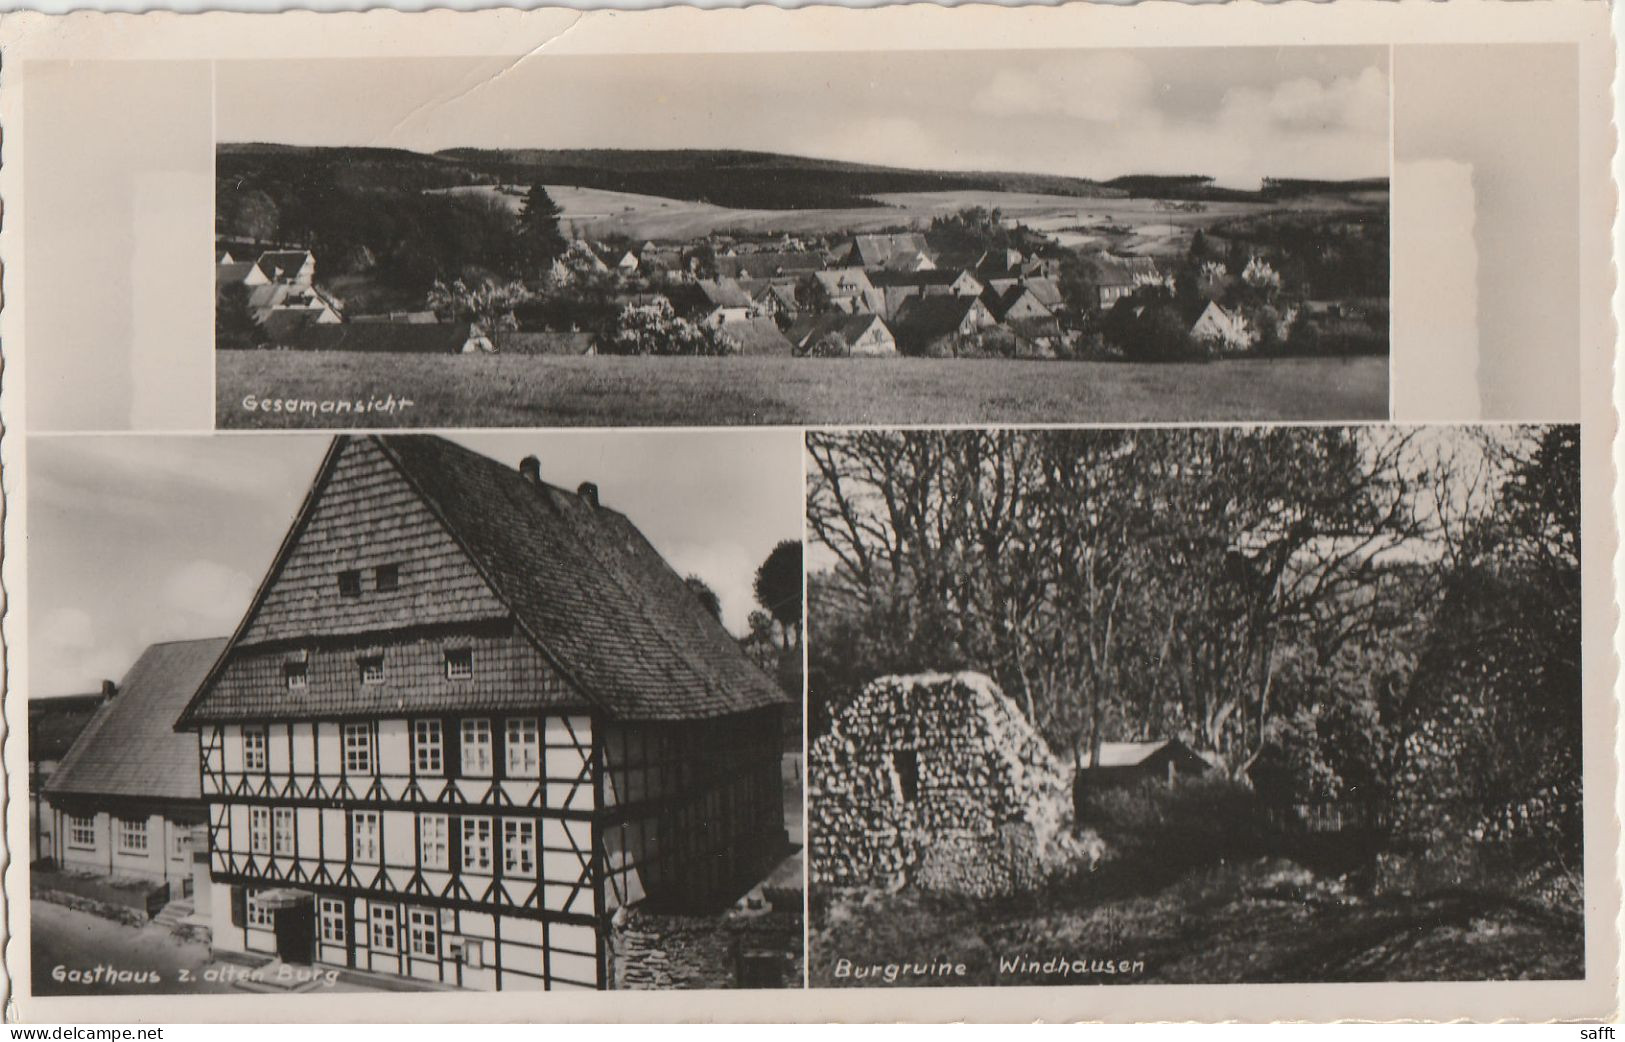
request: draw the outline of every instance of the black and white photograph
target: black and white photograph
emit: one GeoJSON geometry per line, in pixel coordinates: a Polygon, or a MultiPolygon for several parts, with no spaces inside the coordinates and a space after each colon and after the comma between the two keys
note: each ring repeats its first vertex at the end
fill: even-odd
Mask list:
{"type": "Polygon", "coordinates": [[[215,69],[215,421],[220,428],[618,426],[1389,419],[1389,49],[1382,47],[1298,47],[541,56],[523,61],[419,58],[218,63],[215,69]]]}
{"type": "Polygon", "coordinates": [[[803,942],[800,438],[793,433],[492,436],[423,435],[33,439],[31,451],[30,922],[34,995],[802,987],[803,942]]]}
{"type": "Polygon", "coordinates": [[[1578,426],[1373,426],[819,432],[808,434],[810,980],[814,987],[1541,980],[1586,978],[1582,820],[1580,438],[1578,426]]]}
{"type": "Polygon", "coordinates": [[[0,317],[0,672],[4,701],[6,1020],[169,1039],[168,1024],[308,1025],[311,1040],[395,1022],[400,1039],[464,1022],[511,1033],[657,1024],[1092,1024],[1547,1022],[1596,1042],[1620,1010],[1620,707],[1613,105],[1618,60],[1604,4],[768,3],[202,14],[185,19],[13,14],[0,22],[4,297],[0,317]]]}

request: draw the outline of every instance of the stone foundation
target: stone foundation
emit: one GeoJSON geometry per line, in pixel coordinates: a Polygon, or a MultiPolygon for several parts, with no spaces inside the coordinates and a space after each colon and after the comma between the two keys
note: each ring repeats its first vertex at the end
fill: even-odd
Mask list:
{"type": "Polygon", "coordinates": [[[612,927],[610,935],[610,986],[618,990],[769,988],[801,987],[804,973],[803,918],[800,912],[731,913],[718,917],[679,916],[631,910],[612,927]]]}

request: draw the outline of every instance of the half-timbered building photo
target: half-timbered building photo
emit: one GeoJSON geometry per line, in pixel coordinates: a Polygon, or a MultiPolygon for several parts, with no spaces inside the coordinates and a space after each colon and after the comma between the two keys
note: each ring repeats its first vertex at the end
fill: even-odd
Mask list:
{"type": "MultiPolygon", "coordinates": [[[[126,540],[152,528],[149,561],[126,609],[59,608],[42,617],[43,641],[69,643],[65,617],[116,637],[164,622],[214,626],[231,637],[154,646],[90,723],[45,789],[51,839],[35,869],[40,881],[94,866],[107,894],[81,884],[71,897],[37,886],[35,933],[35,978],[61,964],[53,955],[84,949],[85,923],[52,924],[52,914],[104,919],[108,945],[146,951],[168,923],[113,908],[110,894],[135,874],[119,852],[125,812],[185,789],[188,829],[163,824],[151,844],[187,844],[172,895],[192,899],[136,990],[382,988],[520,989],[801,986],[799,473],[795,435],[624,437],[534,437],[341,436],[225,448],[217,438],[175,439],[140,473],[113,477],[135,497],[107,513],[140,513],[126,540]],[[118,773],[123,791],[87,791],[79,776],[152,759],[163,748],[162,766],[118,773]],[[243,540],[194,539],[187,516],[201,509],[228,530],[241,517],[243,540]],[[85,820],[108,834],[76,844],[85,820]]],[[[55,510],[53,494],[147,458],[95,440],[86,448],[52,444],[33,465],[46,480],[33,509],[55,510]]]]}

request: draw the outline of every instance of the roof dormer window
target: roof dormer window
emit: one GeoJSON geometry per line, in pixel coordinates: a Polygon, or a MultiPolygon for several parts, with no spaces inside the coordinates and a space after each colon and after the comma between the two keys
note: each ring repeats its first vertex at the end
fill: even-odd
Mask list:
{"type": "Polygon", "coordinates": [[[308,687],[308,663],[300,660],[291,660],[284,663],[284,674],[286,685],[289,690],[302,690],[308,687]]]}
{"type": "Polygon", "coordinates": [[[391,564],[378,565],[375,570],[375,586],[378,591],[385,592],[398,589],[399,585],[400,568],[398,564],[391,564]]]}
{"type": "Polygon", "coordinates": [[[382,655],[362,657],[359,661],[360,681],[366,685],[382,685],[385,681],[384,659],[382,655]]]}
{"type": "Polygon", "coordinates": [[[449,649],[445,651],[445,671],[447,679],[453,680],[470,679],[473,675],[473,653],[472,649],[449,649]]]}
{"type": "Polygon", "coordinates": [[[359,570],[345,570],[338,573],[338,588],[341,596],[349,598],[359,597],[361,593],[361,576],[359,570]]]}

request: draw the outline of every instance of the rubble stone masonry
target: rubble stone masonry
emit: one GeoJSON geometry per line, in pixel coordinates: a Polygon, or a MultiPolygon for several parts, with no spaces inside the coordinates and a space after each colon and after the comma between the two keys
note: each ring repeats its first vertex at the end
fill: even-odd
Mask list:
{"type": "Polygon", "coordinates": [[[1034,888],[1046,875],[1046,865],[1071,842],[1068,774],[1014,702],[981,673],[887,676],[871,682],[809,750],[810,879],[813,886],[902,886],[988,897],[1034,888]]]}

